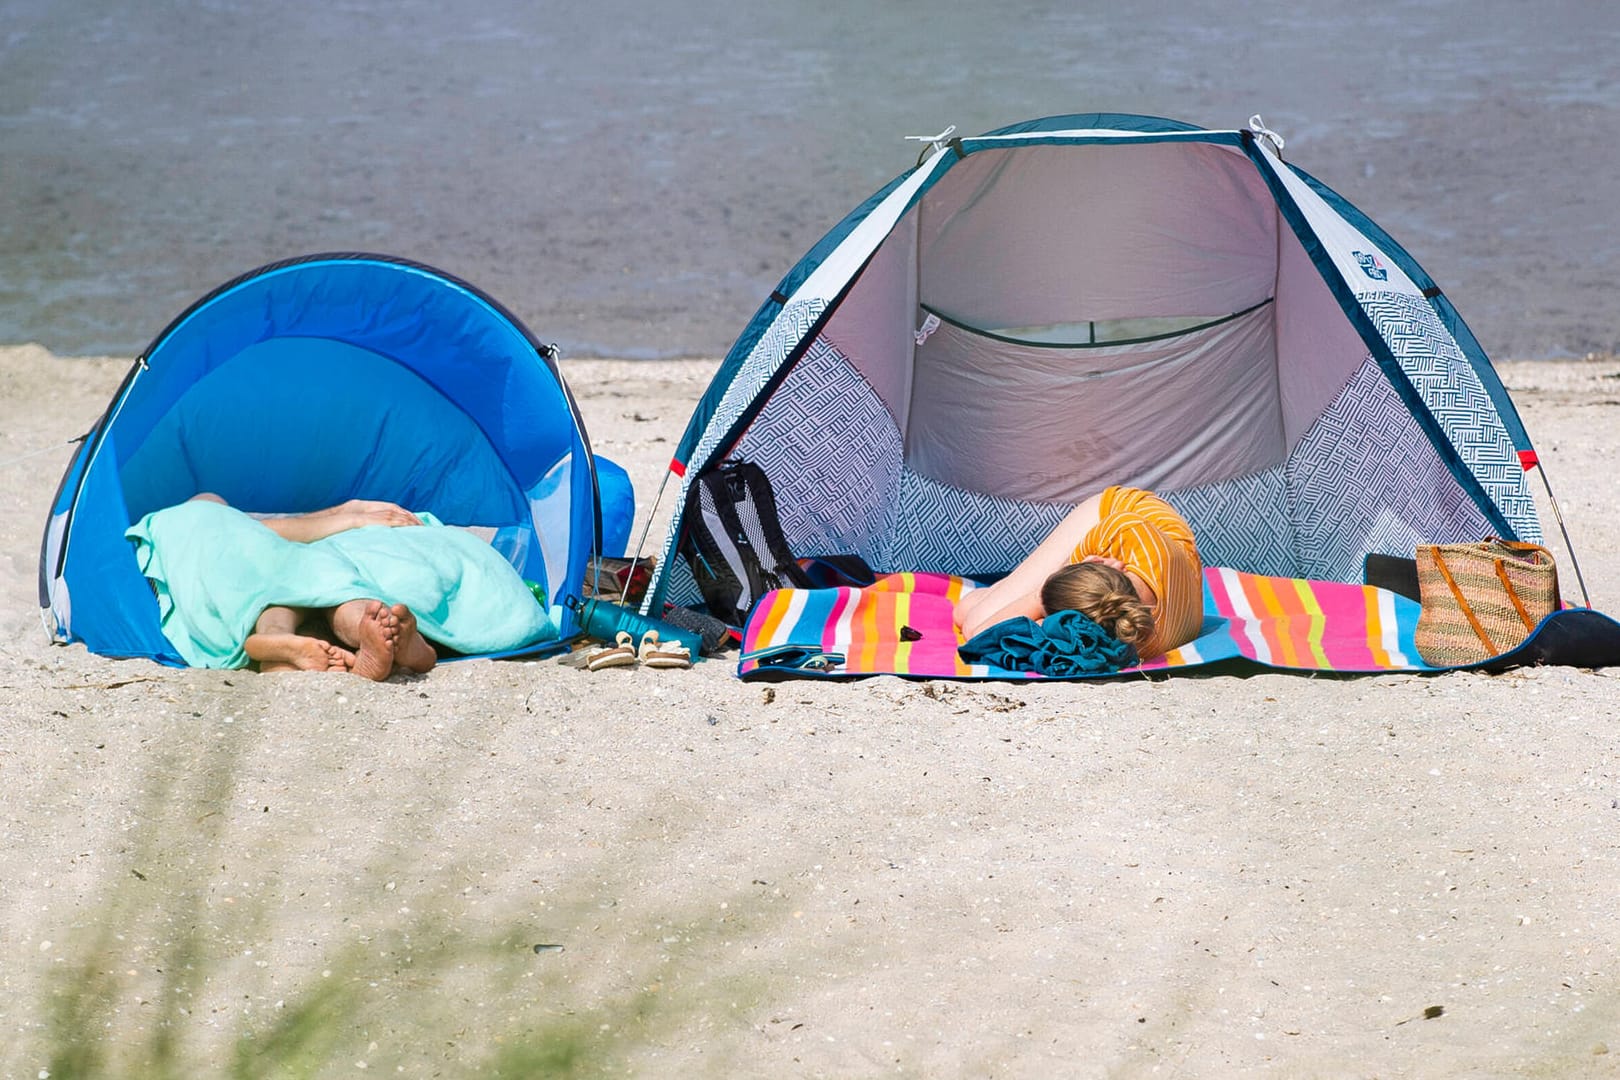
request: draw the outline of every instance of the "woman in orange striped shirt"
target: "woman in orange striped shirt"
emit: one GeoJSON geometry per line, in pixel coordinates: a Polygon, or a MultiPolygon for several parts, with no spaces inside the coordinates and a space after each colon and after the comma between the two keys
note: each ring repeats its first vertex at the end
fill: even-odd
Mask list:
{"type": "Polygon", "coordinates": [[[957,604],[955,619],[966,638],[1002,620],[1022,616],[1040,619],[1051,610],[1078,609],[1121,640],[1134,645],[1141,660],[1153,659],[1198,637],[1202,621],[1202,569],[1193,535],[1186,521],[1158,496],[1136,488],[1114,486],[1078,505],[1016,569],[996,584],[966,592],[957,604]]]}

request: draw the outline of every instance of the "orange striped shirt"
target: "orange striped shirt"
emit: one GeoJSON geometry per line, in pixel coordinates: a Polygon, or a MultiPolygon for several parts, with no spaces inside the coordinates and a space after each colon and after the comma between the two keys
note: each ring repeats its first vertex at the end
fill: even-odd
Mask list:
{"type": "Polygon", "coordinates": [[[1091,555],[1115,558],[1146,582],[1159,599],[1153,610],[1155,624],[1153,632],[1137,650],[1142,659],[1150,659],[1184,645],[1198,636],[1202,625],[1203,603],[1202,567],[1190,525],[1163,500],[1150,492],[1116,485],[1105,490],[1101,496],[1100,521],[1077,546],[1069,561],[1078,562],[1091,555]]]}

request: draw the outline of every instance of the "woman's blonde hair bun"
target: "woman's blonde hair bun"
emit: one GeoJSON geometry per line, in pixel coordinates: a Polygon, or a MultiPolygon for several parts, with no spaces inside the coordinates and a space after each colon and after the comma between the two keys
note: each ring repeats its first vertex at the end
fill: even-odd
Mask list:
{"type": "Polygon", "coordinates": [[[1047,613],[1063,610],[1075,610],[1085,615],[1122,642],[1138,646],[1151,635],[1155,624],[1152,610],[1141,600],[1129,578],[1122,572],[1103,563],[1083,562],[1063,567],[1048,578],[1041,589],[1041,603],[1047,613]]]}

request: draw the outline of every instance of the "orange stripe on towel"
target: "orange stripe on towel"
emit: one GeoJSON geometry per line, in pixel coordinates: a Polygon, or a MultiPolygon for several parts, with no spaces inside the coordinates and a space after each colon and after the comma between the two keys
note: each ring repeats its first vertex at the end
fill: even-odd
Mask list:
{"type": "Polygon", "coordinates": [[[1242,583],[1255,615],[1261,619],[1260,630],[1274,661],[1280,662],[1287,666],[1297,666],[1297,657],[1294,648],[1275,620],[1284,610],[1281,602],[1268,577],[1249,577],[1242,583]]]}
{"type": "Polygon", "coordinates": [[[864,626],[868,644],[869,670],[892,671],[894,651],[894,645],[891,615],[895,599],[900,594],[893,592],[872,594],[864,626]]]}
{"type": "Polygon", "coordinates": [[[1375,663],[1381,667],[1394,667],[1389,654],[1383,647],[1384,629],[1380,614],[1378,592],[1372,588],[1363,588],[1363,593],[1366,628],[1366,644],[1375,663]]]}
{"type": "Polygon", "coordinates": [[[778,631],[791,605],[791,600],[785,590],[779,590],[770,594],[770,603],[767,609],[765,618],[755,640],[768,642],[776,640],[778,631]]]}
{"type": "Polygon", "coordinates": [[[863,590],[859,593],[858,614],[861,671],[888,670],[879,668],[877,664],[880,643],[877,630],[879,624],[878,609],[888,594],[871,590],[863,590]]]}

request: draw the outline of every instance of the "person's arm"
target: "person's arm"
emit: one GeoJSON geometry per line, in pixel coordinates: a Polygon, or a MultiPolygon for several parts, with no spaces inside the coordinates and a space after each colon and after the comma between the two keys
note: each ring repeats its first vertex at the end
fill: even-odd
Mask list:
{"type": "Polygon", "coordinates": [[[370,526],[398,527],[422,525],[421,520],[416,515],[393,503],[370,500],[350,500],[344,504],[318,511],[282,517],[260,519],[261,523],[284,539],[294,542],[308,543],[352,529],[370,526]]]}
{"type": "Polygon", "coordinates": [[[1009,619],[1024,617],[1039,620],[1046,615],[1037,589],[1033,595],[1021,595],[997,609],[982,607],[971,613],[961,628],[964,638],[970,639],[983,630],[1009,619]]]}
{"type": "Polygon", "coordinates": [[[1049,577],[1068,563],[1079,545],[1099,523],[1102,497],[1099,493],[1076,506],[1028,556],[1008,575],[990,586],[969,591],[958,602],[954,619],[968,638],[997,621],[1021,615],[1039,619],[1043,613],[1039,599],[1041,589],[1049,577]],[[997,614],[997,619],[986,619],[988,614],[997,614]]]}

